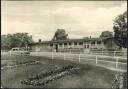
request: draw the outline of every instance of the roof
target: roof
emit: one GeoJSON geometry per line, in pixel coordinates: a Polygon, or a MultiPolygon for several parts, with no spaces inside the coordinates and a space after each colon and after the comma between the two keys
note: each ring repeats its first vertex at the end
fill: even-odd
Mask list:
{"type": "Polygon", "coordinates": [[[40,44],[47,44],[54,43],[58,43],[71,42],[82,42],[95,41],[101,41],[103,39],[99,38],[85,38],[81,39],[71,39],[63,40],[51,41],[47,41],[37,42],[29,44],[29,45],[40,44]]]}

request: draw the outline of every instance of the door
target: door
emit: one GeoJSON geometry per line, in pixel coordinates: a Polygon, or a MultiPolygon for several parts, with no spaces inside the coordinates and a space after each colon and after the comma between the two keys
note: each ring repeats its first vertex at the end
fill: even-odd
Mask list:
{"type": "Polygon", "coordinates": [[[89,53],[90,52],[90,48],[88,44],[86,45],[84,45],[84,53],[89,53]]]}
{"type": "Polygon", "coordinates": [[[55,47],[57,53],[58,51],[58,45],[56,43],[55,47]]]}

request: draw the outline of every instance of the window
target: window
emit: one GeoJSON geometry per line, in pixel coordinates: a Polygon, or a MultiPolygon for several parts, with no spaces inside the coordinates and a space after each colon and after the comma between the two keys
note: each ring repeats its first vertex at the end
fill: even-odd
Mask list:
{"type": "Polygon", "coordinates": [[[86,45],[84,45],[84,48],[86,48],[86,45]]]}
{"type": "Polygon", "coordinates": [[[97,44],[101,44],[101,41],[97,41],[97,44]]]}
{"type": "Polygon", "coordinates": [[[71,43],[68,44],[71,45],[71,43]]]}
{"type": "Polygon", "coordinates": [[[87,48],[89,48],[89,45],[87,45],[87,48]]]}
{"type": "Polygon", "coordinates": [[[92,41],[91,44],[95,44],[95,41],[92,41]]]}
{"type": "Polygon", "coordinates": [[[14,51],[15,51],[15,49],[11,49],[14,51]]]}
{"type": "Polygon", "coordinates": [[[83,45],[83,42],[79,42],[79,45],[83,45]]]}
{"type": "Polygon", "coordinates": [[[64,43],[64,47],[68,46],[67,45],[67,43],[64,43]]]}
{"type": "Polygon", "coordinates": [[[74,42],[74,45],[77,45],[77,42],[74,42]]]}
{"type": "Polygon", "coordinates": [[[62,47],[62,43],[60,43],[59,46],[62,47]]]}
{"type": "Polygon", "coordinates": [[[18,49],[11,49],[14,51],[18,51],[18,49]]]}
{"type": "Polygon", "coordinates": [[[50,44],[51,48],[53,45],[54,44],[50,44]]]}
{"type": "Polygon", "coordinates": [[[61,45],[62,45],[62,43],[58,44],[61,45]]]}
{"type": "Polygon", "coordinates": [[[64,45],[67,45],[67,43],[64,43],[64,45]]]}

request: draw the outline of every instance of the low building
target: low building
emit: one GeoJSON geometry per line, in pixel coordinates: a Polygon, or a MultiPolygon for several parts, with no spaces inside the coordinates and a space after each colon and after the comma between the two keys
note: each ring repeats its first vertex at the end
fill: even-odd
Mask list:
{"type": "Polygon", "coordinates": [[[30,45],[30,50],[33,51],[43,51],[48,52],[52,51],[59,52],[74,51],[88,52],[92,49],[102,49],[104,48],[104,44],[101,38],[85,38],[81,39],[70,39],[64,40],[48,41],[41,41],[34,43],[30,44],[29,47],[30,45]]]}

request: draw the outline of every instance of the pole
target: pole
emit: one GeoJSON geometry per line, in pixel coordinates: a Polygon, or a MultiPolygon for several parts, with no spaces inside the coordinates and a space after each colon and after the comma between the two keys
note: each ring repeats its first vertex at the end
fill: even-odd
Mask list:
{"type": "Polygon", "coordinates": [[[80,53],[79,55],[79,64],[80,62],[80,53]]]}
{"type": "Polygon", "coordinates": [[[114,51],[114,56],[115,58],[116,51],[114,51]]]}
{"type": "Polygon", "coordinates": [[[119,58],[117,56],[116,61],[116,69],[118,66],[118,62],[119,58]]]}
{"type": "Polygon", "coordinates": [[[64,61],[65,59],[65,52],[64,54],[64,61]]]}
{"type": "Polygon", "coordinates": [[[102,57],[103,55],[103,48],[102,50],[102,57]]]}
{"type": "Polygon", "coordinates": [[[97,55],[96,56],[96,64],[98,64],[97,55]]]}
{"type": "Polygon", "coordinates": [[[54,59],[53,52],[52,53],[52,61],[54,59]]]}

